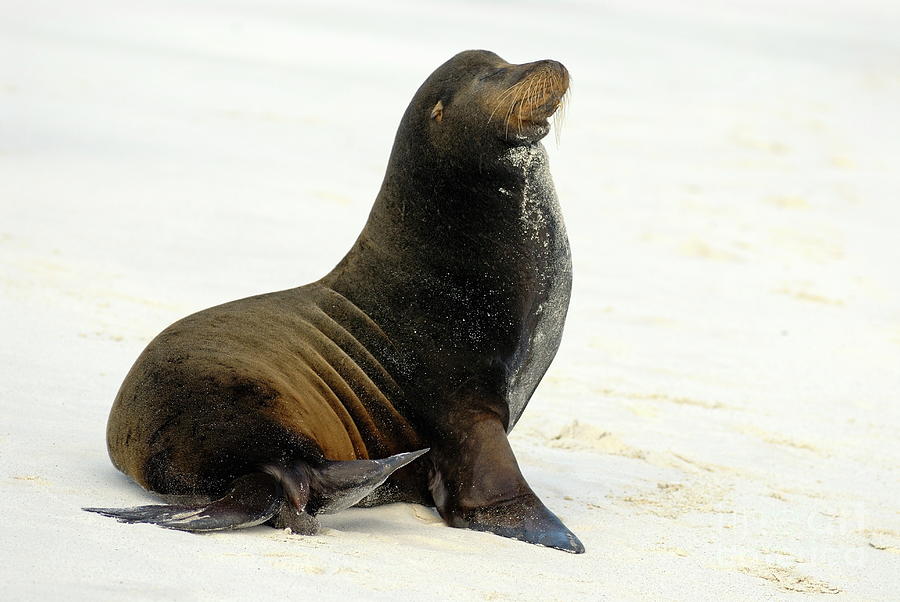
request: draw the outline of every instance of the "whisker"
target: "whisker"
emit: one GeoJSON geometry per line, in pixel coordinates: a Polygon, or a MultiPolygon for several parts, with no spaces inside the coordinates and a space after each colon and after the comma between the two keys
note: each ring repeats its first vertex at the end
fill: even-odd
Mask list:
{"type": "Polygon", "coordinates": [[[527,81],[527,86],[522,89],[521,93],[516,100],[516,115],[518,120],[521,121],[522,117],[522,108],[526,98],[530,93],[531,88],[533,85],[533,78],[529,77],[526,81],[527,81]]]}
{"type": "Polygon", "coordinates": [[[530,114],[525,116],[530,116],[534,94],[533,90],[534,90],[538,82],[539,74],[534,74],[528,78],[529,84],[523,91],[523,93],[517,108],[517,133],[521,136],[524,118],[523,113],[523,107],[530,114]]]}
{"type": "Polygon", "coordinates": [[[521,85],[522,82],[517,82],[509,87],[499,94],[495,100],[495,104],[498,106],[502,103],[503,99],[508,96],[511,92],[521,85]]]}
{"type": "Polygon", "coordinates": [[[489,118],[488,122],[490,123],[494,115],[503,103],[503,100],[511,94],[525,83],[524,81],[520,81],[513,85],[508,88],[498,96],[495,102],[495,106],[489,118]]]}
{"type": "MultiPolygon", "coordinates": [[[[520,82],[524,84],[517,95],[515,99],[511,104],[507,113],[506,134],[507,140],[508,138],[509,123],[515,110],[520,112],[523,99],[530,85],[530,77],[520,82]]],[[[521,118],[519,118],[519,123],[517,123],[516,128],[517,134],[521,134],[521,118]]]]}
{"type": "Polygon", "coordinates": [[[507,97],[513,92],[515,91],[524,84],[524,80],[512,85],[508,88],[497,97],[496,101],[498,105],[502,103],[503,100],[507,97]]]}
{"type": "Polygon", "coordinates": [[[522,80],[515,86],[516,90],[515,95],[510,102],[507,108],[507,112],[505,118],[505,125],[504,138],[508,140],[509,126],[511,116],[522,91],[527,83],[527,80],[522,80]]]}
{"type": "Polygon", "coordinates": [[[558,148],[559,147],[561,138],[561,132],[566,118],[567,112],[571,97],[571,82],[568,88],[561,98],[557,109],[554,115],[553,121],[554,137],[558,148]]]}

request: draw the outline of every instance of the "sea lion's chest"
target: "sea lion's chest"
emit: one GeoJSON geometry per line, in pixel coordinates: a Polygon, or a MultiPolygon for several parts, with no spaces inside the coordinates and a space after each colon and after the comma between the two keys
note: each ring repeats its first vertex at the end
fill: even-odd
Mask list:
{"type": "Polygon", "coordinates": [[[521,237],[526,269],[518,294],[522,296],[526,313],[514,355],[510,362],[512,371],[505,391],[510,414],[509,429],[517,422],[535,389],[549,366],[558,349],[569,303],[572,278],[570,249],[561,211],[550,174],[546,155],[542,147],[516,147],[503,159],[522,171],[524,182],[519,198],[513,199],[519,203],[519,229],[517,236],[521,237]]]}

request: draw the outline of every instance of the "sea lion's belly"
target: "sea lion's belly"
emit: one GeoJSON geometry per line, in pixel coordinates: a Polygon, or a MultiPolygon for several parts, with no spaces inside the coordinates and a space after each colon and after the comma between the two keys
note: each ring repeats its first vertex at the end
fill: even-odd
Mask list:
{"type": "Polygon", "coordinates": [[[383,457],[414,446],[418,436],[393,406],[401,393],[384,365],[390,345],[366,316],[344,298],[320,285],[309,286],[244,299],[199,312],[170,326],[148,345],[125,380],[113,406],[108,428],[108,444],[114,464],[147,488],[166,493],[213,489],[256,464],[306,457],[311,460],[383,457]]]}

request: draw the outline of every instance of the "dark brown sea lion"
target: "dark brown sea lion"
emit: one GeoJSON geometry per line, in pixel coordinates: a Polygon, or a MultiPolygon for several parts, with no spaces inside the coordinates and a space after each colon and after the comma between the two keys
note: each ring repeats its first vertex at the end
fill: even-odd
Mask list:
{"type": "Polygon", "coordinates": [[[145,522],[192,532],[268,523],[313,533],[316,513],[401,500],[435,505],[448,524],[490,532],[576,553],[584,551],[580,542],[536,496],[521,474],[507,438],[558,349],[569,300],[572,276],[569,246],[541,141],[568,88],[569,74],[560,63],[548,60],[515,65],[488,51],[465,51],[440,66],[420,87],[401,120],[384,180],[365,228],[345,258],[324,278],[306,286],[235,301],[185,317],[162,332],[139,357],[119,390],[108,424],[108,449],[114,465],[147,489],[163,495],[194,497],[192,504],[92,510],[130,522],[145,522]],[[422,454],[427,446],[432,450],[423,459],[393,473],[422,454]]]}

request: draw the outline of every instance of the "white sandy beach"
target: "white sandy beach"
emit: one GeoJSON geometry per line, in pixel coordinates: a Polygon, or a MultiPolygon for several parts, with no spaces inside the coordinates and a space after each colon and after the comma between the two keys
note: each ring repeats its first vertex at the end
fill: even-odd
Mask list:
{"type": "Polygon", "coordinates": [[[620,600],[899,599],[900,590],[900,8],[895,2],[648,2],[392,2],[139,2],[30,2],[0,4],[0,336],[0,597],[4,600],[620,600]],[[328,272],[355,240],[379,187],[397,123],[415,89],[437,65],[466,48],[487,48],[516,63],[551,57],[568,65],[574,88],[559,141],[545,140],[572,247],[575,284],[563,347],[510,439],[524,473],[537,493],[582,540],[588,552],[576,556],[482,533],[447,528],[431,508],[400,504],[328,515],[321,535],[303,537],[264,527],[204,536],[122,523],[79,510],[83,506],[130,506],[155,501],[111,466],[105,448],[105,421],[117,388],[140,351],[162,328],[188,313],[232,299],[307,283],[328,272]]]}

